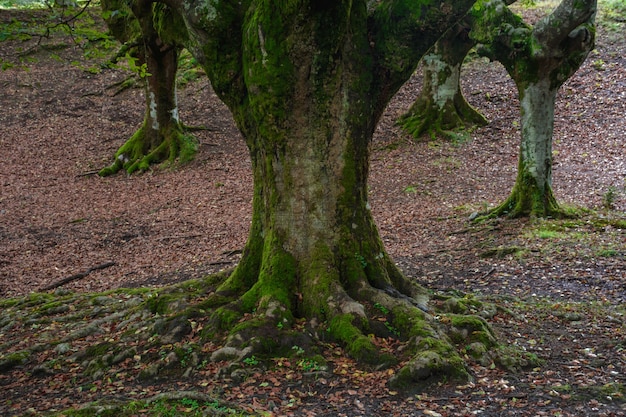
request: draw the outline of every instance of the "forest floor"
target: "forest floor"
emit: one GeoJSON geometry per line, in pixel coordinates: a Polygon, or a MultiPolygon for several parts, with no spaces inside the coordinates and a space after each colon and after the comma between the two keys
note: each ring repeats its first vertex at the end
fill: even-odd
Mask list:
{"type": "MultiPolygon", "coordinates": [[[[201,145],[194,161],[176,170],[156,170],[139,175],[100,178],[93,172],[111,163],[115,151],[140,125],[145,107],[142,88],[130,88],[118,93],[116,85],[130,75],[122,70],[88,71],[103,57],[90,59],[67,38],[49,38],[18,62],[15,57],[38,41],[8,38],[16,26],[10,19],[26,20],[29,13],[0,10],[0,87],[0,297],[0,415],[42,414],[100,400],[159,399],[163,416],[201,411],[225,414],[235,409],[243,415],[364,416],[626,416],[626,80],[626,42],[623,28],[601,27],[596,48],[582,67],[560,90],[555,118],[553,185],[559,202],[588,209],[580,217],[566,220],[502,219],[472,225],[468,216],[504,201],[515,180],[519,141],[519,108],[515,86],[501,66],[476,57],[464,66],[463,87],[467,100],[491,121],[458,143],[412,140],[398,128],[394,121],[407,110],[421,89],[420,71],[402,88],[386,111],[372,144],[369,190],[371,207],[387,250],[408,275],[437,294],[464,294],[497,304],[500,312],[489,320],[502,343],[536,355],[541,362],[516,372],[472,363],[472,383],[443,383],[422,393],[398,393],[385,385],[393,371],[358,368],[337,346],[327,345],[328,368],[318,369],[309,362],[290,360],[265,365],[248,361],[244,378],[217,378],[218,366],[201,360],[192,372],[162,381],[138,380],[136,354],[122,360],[108,371],[87,376],[82,362],[62,359],[66,348],[35,352],[15,366],[8,360],[27,345],[70,331],[59,324],[88,294],[99,293],[97,305],[156,295],[162,286],[198,278],[235,266],[246,239],[251,215],[251,177],[249,156],[229,114],[202,75],[179,90],[180,115],[185,124],[207,126],[195,133],[201,145]],[[69,277],[77,278],[44,295],[44,288],[69,277]],[[105,291],[133,287],[138,293],[110,293],[105,291]],[[178,402],[166,403],[167,392],[178,392],[178,402]],[[54,296],[70,307],[59,309],[54,296]],[[38,312],[38,317],[22,316],[20,312],[38,312]]],[[[113,324],[101,324],[103,329],[61,345],[73,352],[118,337],[113,324]]],[[[197,341],[195,330],[185,343],[197,341]]],[[[139,409],[135,415],[146,415],[148,409],[139,409]]]]}

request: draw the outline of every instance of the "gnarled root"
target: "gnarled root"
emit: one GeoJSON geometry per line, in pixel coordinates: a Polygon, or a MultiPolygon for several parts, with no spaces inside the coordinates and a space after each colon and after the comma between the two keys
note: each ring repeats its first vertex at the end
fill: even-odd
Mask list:
{"type": "MultiPolygon", "coordinates": [[[[325,305],[324,317],[296,318],[293,313],[293,304],[281,301],[281,296],[266,291],[262,296],[254,286],[237,295],[224,296],[227,292],[212,295],[213,301],[223,304],[214,311],[211,321],[213,329],[220,329],[227,334],[225,345],[211,355],[213,360],[242,361],[253,356],[257,357],[287,355],[294,346],[306,347],[309,353],[317,354],[316,341],[327,340],[338,342],[345,350],[348,355],[361,363],[381,368],[387,368],[403,363],[389,383],[395,388],[422,387],[441,380],[467,380],[471,378],[464,360],[459,353],[458,347],[472,346],[471,351],[467,353],[482,361],[491,361],[488,351],[498,345],[487,323],[480,316],[442,313],[436,316],[431,314],[425,298],[413,298],[388,289],[376,288],[363,281],[347,290],[337,283],[333,284],[325,305]],[[401,358],[380,349],[380,338],[396,338],[404,343],[401,358]],[[256,308],[246,309],[246,300],[253,292],[257,298],[256,308]]],[[[216,334],[212,331],[205,336],[212,339],[216,334]]]]}
{"type": "Polygon", "coordinates": [[[168,129],[162,133],[162,140],[159,145],[146,152],[147,132],[145,124],[116,152],[114,162],[109,166],[100,170],[98,174],[103,177],[115,174],[123,169],[129,174],[139,171],[141,172],[149,169],[150,165],[165,162],[172,164],[177,162],[182,163],[188,162],[193,159],[197,150],[197,142],[193,136],[185,134],[182,129],[176,128],[168,129]]]}

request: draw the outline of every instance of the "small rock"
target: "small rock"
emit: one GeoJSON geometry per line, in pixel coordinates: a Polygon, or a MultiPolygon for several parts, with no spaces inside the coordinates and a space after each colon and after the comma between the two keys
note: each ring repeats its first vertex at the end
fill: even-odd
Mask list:
{"type": "Polygon", "coordinates": [[[34,377],[46,377],[54,374],[54,371],[48,367],[44,365],[38,365],[33,368],[31,375],[34,377]]]}
{"type": "Polygon", "coordinates": [[[68,343],[60,343],[55,347],[54,351],[59,354],[64,354],[71,350],[71,345],[68,343]]]}
{"type": "Polygon", "coordinates": [[[237,369],[230,374],[231,379],[236,383],[240,383],[246,380],[248,376],[248,372],[244,369],[237,369]]]}

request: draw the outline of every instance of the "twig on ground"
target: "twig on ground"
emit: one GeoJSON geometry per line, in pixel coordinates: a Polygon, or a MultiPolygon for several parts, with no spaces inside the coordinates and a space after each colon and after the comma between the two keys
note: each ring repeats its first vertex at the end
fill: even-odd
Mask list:
{"type": "Polygon", "coordinates": [[[480,279],[484,279],[485,278],[492,274],[492,273],[496,271],[496,269],[497,268],[493,267],[491,269],[484,274],[482,275],[480,279]]]}
{"type": "Polygon", "coordinates": [[[47,291],[61,286],[73,281],[84,278],[92,272],[98,270],[106,269],[112,266],[116,265],[115,262],[107,262],[102,264],[92,267],[81,273],[75,274],[71,276],[62,279],[42,288],[41,287],[41,291],[47,291]]]}
{"type": "Polygon", "coordinates": [[[94,175],[98,174],[99,170],[92,170],[94,171],[89,171],[81,173],[76,175],[76,177],[81,177],[94,175]]]}
{"type": "Polygon", "coordinates": [[[165,240],[182,239],[188,239],[195,238],[203,236],[202,234],[191,234],[187,235],[180,235],[176,236],[176,235],[163,236],[158,238],[157,240],[161,241],[165,240]]]}
{"type": "Polygon", "coordinates": [[[223,265],[231,264],[234,262],[232,261],[218,261],[214,262],[210,262],[208,265],[212,266],[223,265]]]}

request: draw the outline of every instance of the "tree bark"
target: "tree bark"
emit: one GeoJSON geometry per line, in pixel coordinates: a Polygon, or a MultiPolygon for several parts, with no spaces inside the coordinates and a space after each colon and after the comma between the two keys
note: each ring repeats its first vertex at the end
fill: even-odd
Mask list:
{"type": "Polygon", "coordinates": [[[394,93],[412,74],[422,54],[471,6],[471,0],[458,0],[453,7],[437,1],[427,5],[408,0],[371,2],[361,1],[264,1],[204,3],[200,0],[169,2],[182,10],[191,36],[189,48],[206,69],[216,92],[230,108],[250,150],[254,180],[253,215],[249,237],[239,265],[207,301],[207,307],[215,308],[208,337],[221,329],[229,334],[225,351],[239,358],[252,353],[280,353],[294,346],[293,326],[304,321],[310,334],[339,341],[351,356],[366,363],[392,363],[397,359],[381,354],[368,334],[381,332],[373,319],[376,304],[382,306],[409,343],[416,359],[402,372],[402,381],[440,376],[468,377],[462,361],[448,339],[439,332],[437,322],[428,314],[427,292],[404,277],[385,251],[373,219],[367,193],[369,147],[377,121],[394,93]]]}
{"type": "Polygon", "coordinates": [[[184,133],[183,126],[180,121],[177,104],[176,80],[179,46],[184,39],[167,38],[154,26],[160,19],[173,19],[165,24],[171,26],[177,22],[172,18],[171,11],[161,6],[156,6],[150,1],[139,1],[134,3],[132,12],[139,24],[142,42],[139,63],[139,74],[145,81],[145,89],[146,109],[142,125],[136,133],[116,152],[113,164],[101,170],[98,174],[102,176],[112,175],[123,169],[130,173],[147,170],[151,164],[167,161],[171,163],[177,162],[186,162],[192,159],[198,147],[193,137],[184,133]]]}
{"type": "Polygon", "coordinates": [[[500,2],[477,2],[471,11],[476,19],[470,36],[483,44],[480,51],[491,58],[501,61],[517,85],[521,106],[521,140],[517,179],[510,196],[501,204],[484,215],[488,217],[503,215],[512,217],[532,215],[542,217],[560,217],[567,214],[557,203],[552,190],[552,144],[555,100],[558,89],[567,79],[571,77],[584,61],[594,45],[596,0],[577,1],[564,0],[551,14],[542,19],[532,28],[500,2]]]}
{"type": "Polygon", "coordinates": [[[554,108],[557,90],[549,88],[545,79],[536,83],[530,83],[525,89],[520,90],[521,106],[521,122],[522,130],[517,179],[509,198],[492,213],[505,214],[511,216],[527,215],[531,214],[541,217],[558,216],[562,214],[552,190],[552,142],[554,119],[554,108]]]}
{"type": "Polygon", "coordinates": [[[432,138],[440,135],[456,140],[462,138],[463,130],[487,124],[487,120],[467,102],[463,95],[460,81],[461,67],[467,54],[476,43],[468,36],[469,28],[465,21],[455,25],[442,36],[431,50],[422,58],[423,68],[423,85],[419,96],[408,112],[400,118],[399,123],[403,129],[417,139],[425,134],[432,138]]]}

